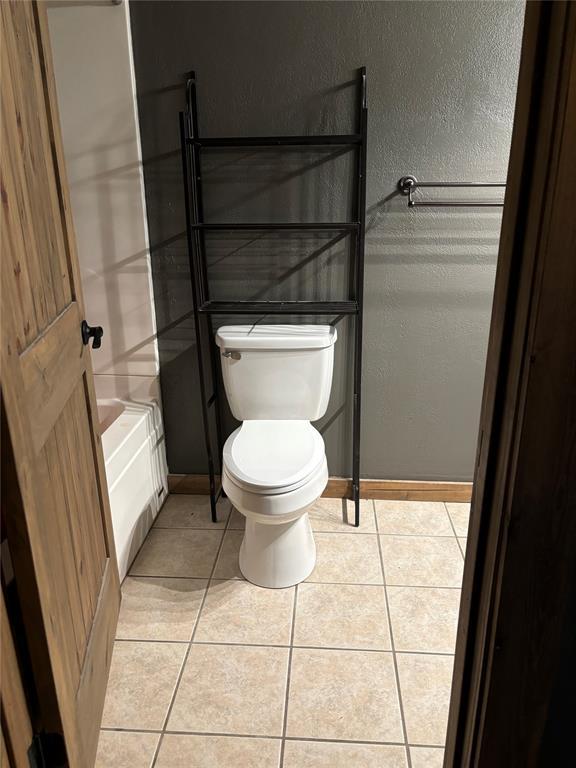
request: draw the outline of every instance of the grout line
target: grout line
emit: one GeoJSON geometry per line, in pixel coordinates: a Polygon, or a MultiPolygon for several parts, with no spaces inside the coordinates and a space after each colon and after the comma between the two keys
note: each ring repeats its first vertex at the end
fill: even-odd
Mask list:
{"type": "MultiPolygon", "coordinates": [[[[398,536],[414,538],[452,538],[452,534],[443,534],[425,533],[423,534],[387,532],[378,534],[376,530],[368,531],[354,529],[350,526],[351,530],[332,530],[312,529],[313,534],[351,535],[358,536],[373,536],[377,535],[386,536],[398,536]]],[[[244,533],[245,529],[241,528],[198,526],[165,526],[153,525],[150,530],[178,530],[201,531],[231,531],[240,533],[244,533]]]]}
{"type": "MultiPolygon", "coordinates": [[[[412,764],[410,752],[408,745],[408,738],[399,675],[398,667],[394,642],[392,623],[388,600],[385,570],[380,535],[378,535],[377,540],[384,586],[384,596],[389,629],[395,678],[397,689],[399,708],[404,739],[404,745],[407,763],[407,768],[412,768],[412,764]]],[[[378,518],[375,513],[377,531],[379,531],[378,524],[378,518]]],[[[376,511],[374,501],[374,512],[376,511]]]]}
{"type": "MultiPolygon", "coordinates": [[[[360,653],[371,653],[392,654],[392,648],[371,648],[344,646],[329,646],[307,645],[296,644],[290,645],[286,644],[252,643],[228,641],[194,640],[194,646],[203,645],[225,647],[248,647],[278,649],[286,649],[295,648],[305,650],[336,651],[342,651],[360,653]]],[[[117,638],[115,642],[125,642],[182,645],[188,645],[190,641],[177,641],[130,638],[117,638]]],[[[454,656],[454,652],[431,651],[421,650],[410,650],[396,649],[395,654],[411,655],[454,656]]]]}
{"type": "Polygon", "coordinates": [[[386,741],[354,740],[348,739],[307,737],[299,736],[297,737],[286,737],[286,741],[308,741],[324,743],[330,743],[337,742],[335,743],[356,744],[376,745],[395,746],[405,746],[404,742],[386,741]]]}
{"type": "Polygon", "coordinates": [[[420,584],[416,585],[412,584],[394,584],[390,583],[387,585],[389,588],[406,589],[442,589],[461,590],[462,586],[447,586],[429,585],[420,584]]]}
{"type": "MultiPolygon", "coordinates": [[[[347,582],[325,581],[316,581],[307,579],[301,584],[348,586],[379,587],[383,586],[383,583],[347,582]]],[[[198,577],[184,576],[166,576],[158,574],[137,575],[127,574],[127,577],[138,579],[175,579],[186,580],[209,581],[209,576],[198,577]]],[[[387,587],[402,588],[435,589],[452,589],[461,590],[461,585],[457,586],[421,584],[403,584],[389,583],[387,587]]],[[[247,580],[243,578],[231,577],[213,577],[212,581],[224,581],[228,582],[243,581],[247,580]]]]}
{"type": "MultiPolygon", "coordinates": [[[[404,538],[423,538],[444,539],[448,539],[450,540],[456,537],[455,534],[445,534],[441,535],[435,534],[418,534],[396,533],[392,533],[389,532],[385,533],[380,533],[379,536],[383,538],[385,537],[404,538]]],[[[454,531],[453,525],[451,526],[453,531],[454,531]]]]}
{"type": "Polygon", "coordinates": [[[232,641],[227,642],[221,641],[200,641],[196,640],[193,644],[198,645],[220,646],[225,647],[257,647],[275,649],[275,648],[288,649],[292,647],[290,644],[281,644],[259,643],[234,642],[232,641]]]}
{"type": "Polygon", "coordinates": [[[445,745],[422,743],[411,743],[407,745],[402,742],[384,741],[352,740],[348,739],[307,737],[303,736],[289,736],[283,737],[275,735],[265,735],[261,734],[197,731],[167,730],[163,732],[149,729],[101,727],[100,731],[122,733],[142,733],[155,734],[161,737],[169,735],[215,737],[239,739],[258,739],[278,741],[304,742],[371,745],[378,746],[397,746],[445,750],[445,745]]]}
{"type": "Polygon", "coordinates": [[[201,581],[208,582],[208,576],[200,577],[194,576],[168,576],[146,575],[147,576],[127,574],[125,579],[131,578],[132,579],[165,579],[169,580],[192,581],[201,581]]]}
{"type": "Polygon", "coordinates": [[[177,530],[200,531],[221,531],[225,530],[225,526],[215,525],[211,527],[205,526],[187,526],[183,525],[179,526],[159,525],[154,524],[150,530],[158,531],[159,530],[177,530]]]}
{"type": "Polygon", "coordinates": [[[152,759],[150,763],[150,768],[152,768],[156,763],[160,750],[164,736],[164,732],[160,732],[156,747],[153,754],[152,759]]]}
{"type": "MultiPolygon", "coordinates": [[[[306,580],[303,584],[315,584],[320,585],[324,584],[340,586],[365,586],[363,587],[383,586],[383,583],[345,582],[323,581],[316,581],[306,580]]],[[[450,586],[434,584],[435,585],[425,584],[396,584],[389,583],[388,587],[407,588],[434,589],[461,589],[461,585],[457,586],[450,586]]]]}
{"type": "Polygon", "coordinates": [[[115,638],[115,643],[121,643],[125,642],[140,643],[162,644],[173,645],[188,645],[190,641],[188,640],[179,640],[152,639],[129,638],[124,637],[120,638],[115,638]]]}
{"type": "Polygon", "coordinates": [[[397,533],[388,531],[380,533],[377,530],[373,531],[361,531],[357,530],[354,532],[329,530],[331,531],[313,530],[313,534],[328,534],[341,536],[342,535],[365,536],[399,537],[406,538],[438,538],[449,539],[453,538],[453,534],[443,534],[421,533],[416,534],[412,533],[397,533]]]}
{"type": "Polygon", "coordinates": [[[411,749],[412,747],[419,748],[436,749],[443,750],[445,749],[445,745],[432,744],[410,743],[409,746],[411,749]]]}
{"type": "MultiPolygon", "coordinates": [[[[159,753],[160,743],[162,741],[175,701],[179,687],[191,650],[194,638],[212,579],[224,541],[224,535],[226,528],[218,530],[222,530],[222,534],[212,567],[198,611],[194,624],[190,640],[176,681],[171,699],[164,721],[162,728],[162,734],[159,741],[158,749],[150,766],[152,768],[156,765],[157,757],[159,753]]],[[[226,524],[227,525],[231,513],[230,512],[226,524]]]]}
{"type": "Polygon", "coordinates": [[[291,669],[292,662],[296,615],[298,595],[298,584],[295,585],[290,638],[290,646],[288,658],[286,686],[285,695],[282,734],[282,739],[278,764],[279,768],[283,768],[286,735],[290,687],[291,669]]]}
{"type": "MultiPolygon", "coordinates": [[[[172,578],[179,579],[198,580],[207,581],[211,578],[209,575],[199,576],[184,576],[164,575],[156,573],[153,574],[149,573],[133,573],[129,572],[126,577],[146,579],[157,579],[172,578]]],[[[220,551],[220,547],[223,539],[223,536],[219,545],[218,552],[220,551]]],[[[222,530],[221,533],[225,533],[222,530]]]]}
{"type": "MultiPolygon", "coordinates": [[[[285,736],[244,733],[218,732],[202,731],[186,731],[174,729],[167,729],[165,733],[171,735],[216,736],[216,737],[237,738],[280,740],[283,738],[287,741],[296,741],[328,743],[364,744],[398,746],[404,746],[404,742],[390,741],[380,741],[360,740],[298,736],[285,736]]],[[[158,730],[133,728],[123,728],[103,727],[99,730],[110,732],[129,733],[148,733],[160,735],[162,732],[158,730]]],[[[445,745],[422,743],[416,743],[410,742],[409,747],[421,747],[437,749],[444,749],[445,745]]]]}
{"type": "MultiPolygon", "coordinates": [[[[167,730],[163,732],[149,729],[102,727],[101,731],[125,733],[151,733],[161,735],[173,735],[219,737],[245,739],[261,739],[278,741],[282,740],[296,742],[316,742],[323,743],[356,744],[383,746],[406,746],[404,742],[392,741],[382,741],[360,740],[298,736],[285,736],[242,733],[199,731],[167,730]]],[[[411,743],[409,746],[416,747],[422,747],[440,749],[444,749],[444,745],[411,743]]]]}
{"type": "Polygon", "coordinates": [[[444,506],[450,522],[451,527],[454,533],[454,535],[463,559],[465,559],[465,553],[462,548],[459,538],[456,532],[455,527],[445,502],[444,501],[444,506]]]}
{"type": "Polygon", "coordinates": [[[207,582],[210,577],[208,576],[162,576],[156,573],[148,574],[148,573],[144,576],[139,573],[127,573],[125,579],[175,579],[181,581],[205,581],[207,582]]]}

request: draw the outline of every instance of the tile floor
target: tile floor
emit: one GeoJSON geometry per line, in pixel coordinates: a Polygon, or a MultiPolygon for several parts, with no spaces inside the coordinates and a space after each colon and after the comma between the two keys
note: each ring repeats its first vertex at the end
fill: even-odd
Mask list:
{"type": "Polygon", "coordinates": [[[242,579],[237,563],[244,519],[223,500],[217,527],[210,522],[208,498],[182,495],[169,497],[123,585],[123,598],[98,750],[97,768],[349,768],[439,768],[442,764],[469,509],[469,505],[429,502],[363,501],[361,528],[352,527],[348,518],[352,509],[340,500],[321,499],[310,512],[318,550],[316,568],[306,583],[284,590],[263,590],[242,579]]]}

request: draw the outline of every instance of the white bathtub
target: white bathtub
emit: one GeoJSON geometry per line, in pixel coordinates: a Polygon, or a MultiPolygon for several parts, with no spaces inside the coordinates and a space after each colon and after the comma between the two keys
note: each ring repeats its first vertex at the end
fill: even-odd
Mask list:
{"type": "Polygon", "coordinates": [[[143,542],[166,496],[167,490],[167,471],[161,413],[158,405],[152,402],[139,403],[116,400],[98,400],[98,405],[114,535],[120,578],[124,578],[135,556],[143,542]]]}

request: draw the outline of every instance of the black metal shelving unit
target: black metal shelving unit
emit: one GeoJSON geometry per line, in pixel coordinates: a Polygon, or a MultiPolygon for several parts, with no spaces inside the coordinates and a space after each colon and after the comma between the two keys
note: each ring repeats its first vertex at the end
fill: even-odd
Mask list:
{"type": "Polygon", "coordinates": [[[357,133],[342,135],[277,136],[201,138],[198,132],[198,115],[195,72],[190,73],[186,87],[187,110],[180,113],[180,129],[188,248],[192,289],[204,436],[208,460],[212,521],[217,521],[216,503],[223,492],[221,486],[217,489],[213,442],[210,424],[210,413],[213,408],[220,463],[222,454],[223,441],[218,382],[218,364],[212,319],[216,314],[309,315],[354,316],[354,344],[352,454],[352,496],[355,506],[355,526],[360,522],[360,452],[364,255],[366,199],[367,119],[366,86],[366,71],[363,66],[358,72],[357,133]],[[203,148],[258,147],[317,147],[326,145],[349,147],[356,151],[353,204],[353,220],[344,222],[230,223],[206,223],[204,219],[200,153],[203,148]],[[204,233],[208,231],[242,231],[334,231],[352,238],[349,299],[345,301],[249,301],[218,301],[210,298],[204,233]],[[205,317],[207,323],[212,392],[208,396],[202,321],[205,317]]]}

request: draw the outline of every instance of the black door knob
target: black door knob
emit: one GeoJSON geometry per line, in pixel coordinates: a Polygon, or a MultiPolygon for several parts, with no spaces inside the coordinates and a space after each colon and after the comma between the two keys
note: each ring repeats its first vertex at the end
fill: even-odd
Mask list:
{"type": "Polygon", "coordinates": [[[96,349],[101,347],[101,340],[104,332],[102,326],[90,326],[84,319],[81,324],[81,331],[83,344],[85,345],[89,344],[90,338],[92,338],[92,348],[96,349]]]}

